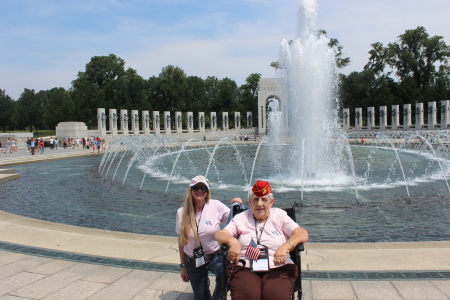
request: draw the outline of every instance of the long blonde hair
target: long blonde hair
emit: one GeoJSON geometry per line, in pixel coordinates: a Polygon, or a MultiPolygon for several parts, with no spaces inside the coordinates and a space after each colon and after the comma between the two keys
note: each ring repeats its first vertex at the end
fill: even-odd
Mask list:
{"type": "MultiPolygon", "coordinates": [[[[188,243],[189,237],[193,234],[198,240],[198,234],[196,229],[197,227],[195,215],[194,198],[193,200],[191,188],[190,186],[186,191],[184,203],[184,209],[182,217],[179,238],[179,245],[184,246],[188,243]]],[[[206,203],[211,199],[211,192],[209,188],[205,199],[206,203]]]]}

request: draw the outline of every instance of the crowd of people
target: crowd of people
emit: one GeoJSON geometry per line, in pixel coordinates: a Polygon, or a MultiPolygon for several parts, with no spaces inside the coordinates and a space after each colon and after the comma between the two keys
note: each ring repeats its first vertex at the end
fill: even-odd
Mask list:
{"type": "MultiPolygon", "coordinates": [[[[93,136],[89,138],[63,138],[62,141],[55,137],[45,138],[31,138],[27,137],[24,141],[26,145],[27,152],[34,156],[36,153],[43,154],[46,148],[53,150],[58,150],[61,146],[65,149],[71,149],[79,148],[91,150],[94,152],[101,153],[106,151],[106,140],[99,137],[93,137],[93,136]]],[[[4,142],[0,141],[0,154],[17,153],[19,149],[19,143],[17,139],[6,138],[8,139],[4,142]]]]}
{"type": "Polygon", "coordinates": [[[5,143],[5,145],[4,146],[0,140],[0,154],[6,154],[7,152],[12,153],[16,153],[17,151],[17,145],[18,143],[16,139],[10,139],[8,138],[5,143]]]}
{"type": "MultiPolygon", "coordinates": [[[[308,232],[292,220],[284,210],[272,207],[274,203],[274,199],[270,182],[258,180],[249,192],[248,203],[251,208],[235,216],[230,216],[230,209],[218,200],[212,199],[209,181],[203,176],[196,176],[191,180],[184,199],[184,205],[178,209],[176,216],[176,231],[178,235],[181,275],[181,279],[185,282],[190,282],[196,300],[211,299],[215,300],[222,299],[223,291],[231,291],[231,299],[289,299],[295,288],[295,283],[298,276],[297,267],[290,258],[289,253],[299,244],[308,241],[308,232]],[[210,294],[208,272],[214,273],[216,278],[215,290],[210,294]],[[229,249],[227,259],[229,266],[222,265],[224,253],[220,250],[222,244],[228,245],[229,249]],[[228,276],[226,286],[222,285],[224,267],[228,276]],[[228,225],[220,231],[220,223],[228,225]]],[[[242,198],[234,198],[230,202],[243,206],[242,198]]]]}

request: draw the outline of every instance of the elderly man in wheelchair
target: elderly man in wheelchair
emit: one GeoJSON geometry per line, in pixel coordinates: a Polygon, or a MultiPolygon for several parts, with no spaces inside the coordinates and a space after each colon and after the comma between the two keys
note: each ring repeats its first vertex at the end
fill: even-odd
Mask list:
{"type": "Polygon", "coordinates": [[[297,267],[290,258],[289,254],[297,245],[308,241],[308,233],[289,217],[285,210],[272,207],[274,200],[271,187],[269,182],[258,180],[252,188],[248,200],[251,208],[235,216],[224,229],[216,233],[215,237],[218,242],[229,247],[228,259],[231,263],[227,269],[227,275],[229,279],[225,288],[230,290],[232,299],[240,300],[263,299],[289,299],[296,289],[296,281],[298,277],[297,267]]]}

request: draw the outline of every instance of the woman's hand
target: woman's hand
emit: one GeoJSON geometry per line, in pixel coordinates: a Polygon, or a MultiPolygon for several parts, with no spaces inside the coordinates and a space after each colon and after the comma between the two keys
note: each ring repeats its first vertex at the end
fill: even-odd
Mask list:
{"type": "Polygon", "coordinates": [[[231,204],[236,203],[238,203],[241,207],[243,203],[241,198],[234,198],[231,200],[231,204]]]}
{"type": "Polygon", "coordinates": [[[228,256],[228,260],[232,263],[236,264],[239,262],[241,253],[241,245],[237,239],[231,235],[231,234],[228,230],[224,229],[223,229],[215,233],[215,238],[219,244],[224,244],[228,246],[229,247],[228,256]]]}
{"type": "Polygon", "coordinates": [[[286,264],[287,256],[291,250],[292,246],[286,243],[283,243],[277,250],[274,255],[274,264],[277,266],[286,264]]]}
{"type": "Polygon", "coordinates": [[[228,253],[228,259],[232,264],[236,264],[239,262],[241,253],[241,246],[237,239],[232,238],[234,239],[234,240],[230,242],[230,247],[228,253]]]}
{"type": "Polygon", "coordinates": [[[181,267],[181,277],[184,282],[189,282],[189,277],[187,273],[186,267],[181,267]]]}

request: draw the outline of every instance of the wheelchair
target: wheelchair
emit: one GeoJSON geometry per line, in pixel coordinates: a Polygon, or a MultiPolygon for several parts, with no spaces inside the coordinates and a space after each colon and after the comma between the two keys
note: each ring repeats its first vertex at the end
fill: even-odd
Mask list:
{"type": "MultiPolygon", "coordinates": [[[[303,294],[301,278],[301,252],[304,251],[304,247],[303,243],[299,243],[290,253],[290,256],[292,260],[297,266],[298,273],[298,277],[294,287],[294,291],[291,297],[294,300],[297,293],[297,300],[303,300],[303,294]]],[[[222,297],[226,297],[227,292],[225,288],[228,279],[226,273],[228,262],[227,260],[228,254],[228,249],[229,249],[227,245],[223,244],[221,248],[224,253],[223,258],[223,267],[224,265],[223,271],[222,282],[223,292],[222,297]]],[[[296,223],[295,209],[298,205],[296,202],[292,207],[288,208],[283,208],[287,213],[290,218],[296,223]]],[[[241,208],[241,207],[236,205],[232,207],[232,215],[234,216],[246,210],[241,208]]]]}

